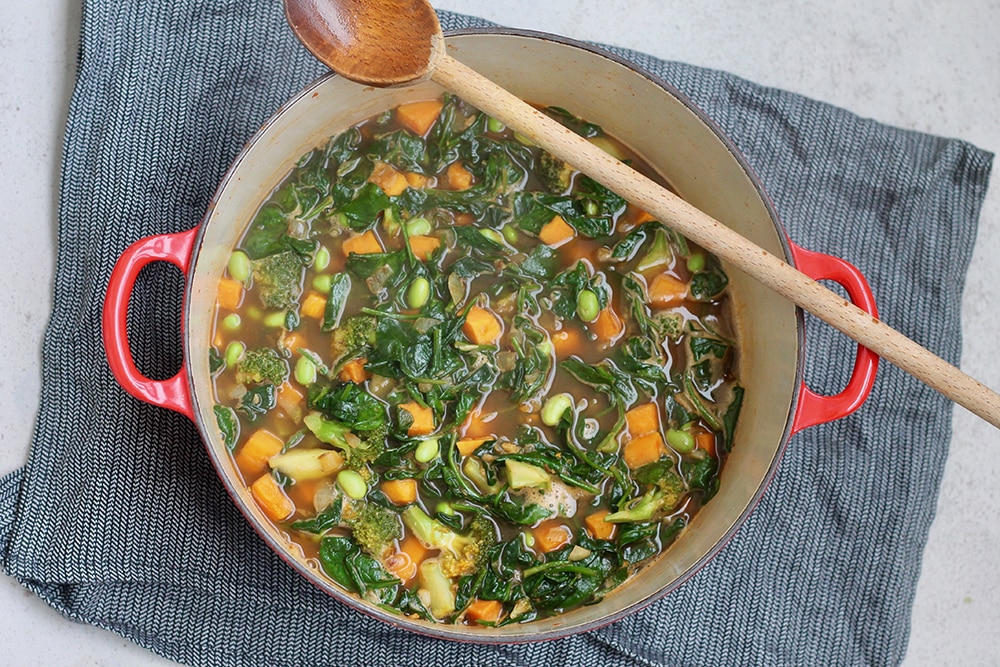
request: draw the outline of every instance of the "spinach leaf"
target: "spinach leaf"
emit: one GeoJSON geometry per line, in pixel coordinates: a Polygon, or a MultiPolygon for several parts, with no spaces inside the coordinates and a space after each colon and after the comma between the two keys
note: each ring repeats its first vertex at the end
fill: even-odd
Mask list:
{"type": "Polygon", "coordinates": [[[310,387],[309,396],[309,405],[323,412],[325,416],[346,425],[353,431],[367,432],[377,429],[387,424],[388,419],[385,405],[358,385],[351,382],[346,382],[335,388],[315,384],[310,387]]]}
{"type": "Polygon", "coordinates": [[[291,527],[296,530],[320,535],[332,528],[340,525],[342,517],[343,497],[338,497],[329,507],[325,509],[316,516],[310,519],[294,522],[291,527]]]}
{"type": "Polygon", "coordinates": [[[276,406],[277,388],[272,384],[263,384],[247,391],[241,398],[237,409],[245,415],[251,422],[268,412],[276,406]]]}
{"type": "Polygon", "coordinates": [[[368,147],[366,155],[369,159],[381,161],[390,165],[399,170],[420,173],[425,173],[428,159],[426,145],[422,138],[404,130],[399,130],[376,136],[368,147]]]}
{"type": "Polygon", "coordinates": [[[239,421],[233,409],[227,406],[217,404],[213,406],[213,412],[225,446],[231,451],[235,448],[239,433],[239,421]]]}
{"type": "Polygon", "coordinates": [[[379,185],[370,182],[363,185],[355,194],[351,201],[338,207],[337,212],[343,215],[347,225],[356,232],[362,232],[372,228],[377,223],[379,214],[391,205],[389,198],[379,185]]]}
{"type": "Polygon", "coordinates": [[[349,273],[337,273],[332,276],[330,292],[328,296],[321,325],[321,331],[329,333],[339,326],[352,285],[349,273]]]}

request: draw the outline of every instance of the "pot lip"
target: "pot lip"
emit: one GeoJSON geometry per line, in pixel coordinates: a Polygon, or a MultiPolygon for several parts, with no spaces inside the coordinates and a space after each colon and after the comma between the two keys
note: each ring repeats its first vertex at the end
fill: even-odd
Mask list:
{"type": "MultiPolygon", "coordinates": [[[[729,543],[757,506],[773,480],[791,438],[793,421],[798,409],[800,392],[794,391],[790,403],[787,418],[776,454],[749,503],[715,545],[685,572],[669,584],[646,597],[596,620],[569,627],[559,626],[535,634],[529,629],[525,634],[510,637],[485,633],[479,635],[455,631],[449,626],[423,626],[361,604],[355,598],[310,572],[288,554],[286,549],[269,534],[262,531],[243,506],[235,481],[226,474],[213,447],[206,444],[211,462],[226,491],[253,529],[276,554],[311,583],[353,609],[390,625],[425,636],[462,643],[499,645],[549,641],[605,627],[639,611],[666,596],[688,581],[729,543]]],[[[775,226],[786,262],[795,265],[795,258],[787,233],[774,204],[761,179],[735,144],[715,121],[686,95],[670,83],[636,63],[608,50],[615,47],[534,30],[496,26],[485,26],[444,31],[445,38],[482,35],[500,35],[548,41],[586,51],[626,67],[676,98],[706,126],[726,148],[749,178],[775,226]]],[[[315,78],[277,108],[247,141],[231,162],[209,201],[194,238],[189,270],[185,279],[185,296],[192,293],[194,276],[207,224],[219,204],[219,200],[250,151],[287,110],[312,94],[315,89],[329,79],[340,76],[328,71],[315,78]]],[[[805,331],[803,310],[795,307],[796,333],[794,386],[801,387],[804,380],[804,357],[805,331]]],[[[191,340],[187,332],[192,299],[184,298],[181,323],[185,360],[191,352],[191,340]]],[[[210,434],[199,411],[194,410],[196,427],[203,436],[210,434]]],[[[195,380],[191,363],[184,362],[188,385],[194,394],[195,380]]]]}

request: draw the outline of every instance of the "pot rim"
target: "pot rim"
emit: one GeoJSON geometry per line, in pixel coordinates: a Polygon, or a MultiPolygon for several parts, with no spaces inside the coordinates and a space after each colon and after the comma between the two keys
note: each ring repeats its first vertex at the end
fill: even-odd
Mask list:
{"type": "MultiPolygon", "coordinates": [[[[706,553],[684,572],[669,583],[646,597],[595,620],[571,626],[557,626],[541,632],[532,632],[530,623],[525,626],[527,633],[515,637],[455,630],[452,626],[415,623],[367,604],[311,571],[288,553],[287,547],[258,526],[256,520],[245,507],[235,480],[225,470],[214,448],[204,443],[215,471],[226,491],[245,519],[270,549],[308,581],[350,608],[395,627],[429,637],[464,643],[496,645],[537,642],[558,639],[607,626],[644,608],[661,599],[689,580],[724,548],[740,529],[757,506],[773,480],[793,432],[793,423],[799,408],[800,392],[795,391],[792,395],[780,443],[767,471],[747,505],[734,520],[731,526],[706,553]]],[[[705,125],[725,147],[750,180],[775,227],[785,261],[795,266],[795,253],[772,200],[766,191],[759,176],[733,142],[711,117],[676,87],[634,62],[616,54],[601,45],[540,31],[496,26],[450,30],[444,33],[445,38],[482,35],[500,35],[548,41],[585,51],[626,67],[677,99],[705,125]]],[[[190,266],[197,266],[206,225],[249,152],[290,107],[311,96],[315,89],[329,79],[339,77],[336,73],[329,72],[314,79],[280,106],[257,130],[234,158],[209,201],[194,237],[190,266]]],[[[804,375],[804,353],[805,335],[803,310],[797,306],[794,311],[796,332],[794,386],[802,386],[804,375]]],[[[195,270],[187,272],[181,322],[185,359],[190,358],[191,338],[186,334],[191,313],[191,300],[186,297],[192,293],[195,270]]],[[[210,442],[212,429],[207,428],[198,410],[193,410],[195,422],[202,437],[210,442]]],[[[185,362],[185,376],[192,395],[196,384],[192,364],[185,362]]]]}

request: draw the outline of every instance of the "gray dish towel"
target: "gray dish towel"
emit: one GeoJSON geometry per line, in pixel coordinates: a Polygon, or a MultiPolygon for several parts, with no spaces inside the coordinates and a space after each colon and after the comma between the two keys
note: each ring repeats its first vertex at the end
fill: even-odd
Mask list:
{"type": "MultiPolygon", "coordinates": [[[[169,658],[193,665],[509,665],[894,664],[905,653],[912,600],[949,442],[951,404],[897,369],[883,365],[871,400],[851,417],[794,436],[774,481],[757,510],[718,557],[672,595],[610,627],[555,642],[499,647],[461,645],[413,636],[353,612],[307,584],[264,546],[235,509],[218,481],[192,424],[179,415],[134,401],[113,382],[102,352],[98,322],[111,265],[140,236],[191,229],[198,222],[227,165],[254,131],[284,100],[324,71],[287,30],[279,3],[85,1],[78,80],[70,110],[63,167],[54,309],[44,343],[44,377],[34,444],[27,466],[0,479],[0,558],[7,572],[70,618],[107,628],[169,658]]],[[[993,156],[966,143],[890,128],[820,103],[721,73],[615,49],[683,91],[730,135],[762,178],[792,238],[806,247],[843,257],[862,268],[875,291],[884,320],[953,362],[960,357],[959,303],[993,156]]],[[[175,268],[154,264],[141,274],[130,314],[133,351],[140,369],[153,378],[170,376],[181,361],[177,334],[183,282],[175,268]]],[[[825,326],[807,319],[808,381],[818,390],[833,394],[847,378],[854,345],[825,326]]],[[[485,25],[477,19],[442,13],[445,29],[485,25]]]]}

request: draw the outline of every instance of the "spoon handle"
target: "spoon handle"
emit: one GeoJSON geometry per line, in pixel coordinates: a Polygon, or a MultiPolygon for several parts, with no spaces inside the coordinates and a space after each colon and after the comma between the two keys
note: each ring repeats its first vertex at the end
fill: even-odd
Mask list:
{"type": "Polygon", "coordinates": [[[573,132],[447,54],[442,54],[430,76],[435,82],[524,135],[553,154],[667,224],[683,235],[830,325],[994,426],[1000,428],[1000,395],[946,361],[744,237],[583,139],[573,132]]]}

